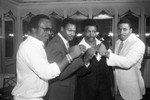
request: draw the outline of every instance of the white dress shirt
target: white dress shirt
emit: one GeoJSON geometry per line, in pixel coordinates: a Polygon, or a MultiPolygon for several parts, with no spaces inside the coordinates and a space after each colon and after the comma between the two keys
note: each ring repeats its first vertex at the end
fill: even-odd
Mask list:
{"type": "MultiPolygon", "coordinates": [[[[80,45],[84,45],[86,48],[86,50],[90,48],[91,48],[91,44],[90,46],[85,40],[85,38],[83,38],[79,44],[80,45]]],[[[97,60],[100,61],[101,57],[102,56],[98,53],[99,54],[95,55],[97,60]]],[[[102,42],[100,41],[99,40],[95,38],[96,42],[96,45],[100,44],[102,42]]]]}
{"type": "Polygon", "coordinates": [[[55,63],[50,64],[47,59],[47,56],[43,46],[44,46],[44,43],[41,41],[31,36],[29,36],[19,47],[19,49],[17,53],[17,59],[16,66],[17,72],[17,83],[12,92],[12,96],[13,95],[15,100],[42,100],[42,97],[45,96],[46,93],[48,89],[48,80],[56,77],[59,76],[60,72],[60,70],[57,64],[55,63]]]}

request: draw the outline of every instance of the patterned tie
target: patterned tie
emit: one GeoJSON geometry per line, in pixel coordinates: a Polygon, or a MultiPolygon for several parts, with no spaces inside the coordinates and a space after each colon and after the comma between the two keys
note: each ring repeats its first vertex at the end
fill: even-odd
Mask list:
{"type": "Polygon", "coordinates": [[[123,44],[124,44],[122,40],[118,49],[118,55],[119,55],[122,48],[123,48],[123,44]]]}

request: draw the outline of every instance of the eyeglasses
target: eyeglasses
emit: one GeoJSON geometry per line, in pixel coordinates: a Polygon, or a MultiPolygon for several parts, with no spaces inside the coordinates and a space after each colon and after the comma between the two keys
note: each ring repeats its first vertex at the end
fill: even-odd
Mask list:
{"type": "Polygon", "coordinates": [[[38,27],[41,28],[45,31],[43,32],[51,32],[49,33],[54,34],[54,30],[53,29],[48,27],[44,28],[42,27],[38,27]]]}

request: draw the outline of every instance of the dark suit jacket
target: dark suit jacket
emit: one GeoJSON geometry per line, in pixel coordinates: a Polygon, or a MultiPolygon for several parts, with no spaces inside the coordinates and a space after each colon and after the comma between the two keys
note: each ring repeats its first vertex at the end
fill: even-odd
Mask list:
{"type": "Polygon", "coordinates": [[[90,62],[90,64],[88,68],[84,67],[80,68],[77,73],[77,84],[75,96],[75,100],[111,100],[111,94],[110,90],[109,81],[107,74],[107,67],[108,67],[106,63],[106,58],[104,57],[102,57],[100,61],[97,61],[96,57],[94,56],[90,62]]]}
{"type": "MultiPolygon", "coordinates": [[[[83,61],[80,57],[76,59],[70,64],[68,66],[60,75],[60,76],[54,79],[49,81],[49,89],[47,93],[46,98],[48,100],[74,100],[75,83],[76,77],[74,74],[74,73],[78,68],[83,66],[84,65],[83,61]]],[[[58,63],[56,62],[61,62],[64,57],[65,57],[68,52],[63,41],[62,40],[57,34],[48,44],[46,48],[46,52],[47,52],[48,59],[50,63],[54,62],[58,63]]]]}

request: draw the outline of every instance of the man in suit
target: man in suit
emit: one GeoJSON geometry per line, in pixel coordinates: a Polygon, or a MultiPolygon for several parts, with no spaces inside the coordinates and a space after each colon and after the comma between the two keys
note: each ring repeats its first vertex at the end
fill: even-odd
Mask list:
{"type": "MultiPolygon", "coordinates": [[[[63,71],[59,77],[52,81],[49,81],[49,89],[46,98],[48,100],[74,100],[74,96],[75,84],[76,76],[74,74],[75,71],[80,67],[84,65],[84,63],[80,56],[78,58],[74,60],[71,62],[70,63],[67,68],[63,71]]],[[[48,44],[46,48],[47,56],[48,54],[48,59],[51,63],[54,62],[62,62],[62,57],[63,59],[70,50],[68,44],[68,42],[72,40],[74,38],[76,29],[75,22],[71,19],[67,18],[63,20],[61,29],[60,33],[57,34],[48,44]]]]}
{"type": "Polygon", "coordinates": [[[87,60],[83,60],[86,61],[87,65],[84,65],[86,66],[80,68],[77,72],[77,83],[75,95],[75,100],[112,100],[111,97],[111,93],[110,89],[108,76],[107,73],[108,68],[106,63],[106,59],[105,57],[101,57],[101,55],[97,54],[96,53],[96,45],[101,44],[101,41],[96,38],[97,34],[97,26],[96,22],[92,19],[88,19],[83,22],[84,33],[83,36],[84,37],[79,44],[83,44],[86,48],[87,50],[83,59],[87,59],[87,60]],[[88,59],[86,58],[90,58],[88,59]]]}
{"type": "Polygon", "coordinates": [[[122,99],[127,100],[140,100],[144,97],[141,96],[145,94],[145,90],[144,81],[141,74],[140,67],[141,69],[141,64],[145,50],[145,45],[136,35],[132,33],[132,27],[130,22],[128,19],[122,18],[118,23],[118,34],[119,40],[117,40],[115,45],[115,49],[114,53],[108,52],[105,47],[104,45],[101,45],[99,49],[99,53],[102,55],[107,57],[107,64],[111,66],[114,66],[114,73],[118,89],[122,99]]]}

